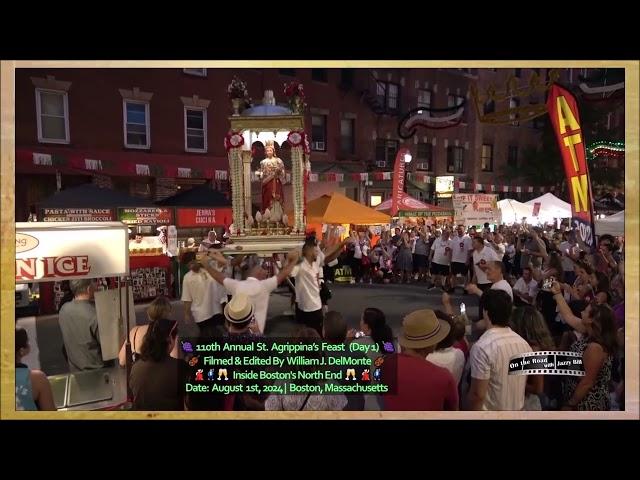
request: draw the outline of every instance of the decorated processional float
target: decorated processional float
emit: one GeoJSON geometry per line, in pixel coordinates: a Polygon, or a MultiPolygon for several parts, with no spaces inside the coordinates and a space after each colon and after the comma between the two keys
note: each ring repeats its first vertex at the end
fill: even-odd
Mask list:
{"type": "Polygon", "coordinates": [[[225,253],[252,254],[267,257],[275,253],[283,253],[300,246],[304,240],[306,228],[306,186],[310,169],[309,159],[310,155],[309,140],[304,128],[304,93],[302,84],[295,82],[285,85],[284,93],[288,100],[288,106],[278,105],[272,90],[266,90],[261,104],[251,106],[245,83],[234,77],[228,89],[234,112],[229,118],[230,128],[224,140],[229,162],[229,178],[232,196],[233,223],[229,228],[229,239],[224,248],[225,253]],[[286,141],[291,153],[291,170],[287,173],[284,162],[276,155],[286,141]],[[284,186],[289,182],[291,186],[292,197],[285,201],[284,186]],[[258,187],[260,200],[255,208],[252,198],[258,197],[258,187]],[[293,218],[288,218],[284,210],[292,212],[293,218]],[[259,165],[256,171],[252,171],[252,165],[259,165]],[[256,149],[256,145],[265,147],[256,149]]]}

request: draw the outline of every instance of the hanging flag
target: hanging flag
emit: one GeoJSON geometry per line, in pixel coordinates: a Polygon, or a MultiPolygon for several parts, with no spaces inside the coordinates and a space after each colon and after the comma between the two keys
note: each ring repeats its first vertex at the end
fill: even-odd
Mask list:
{"type": "Polygon", "coordinates": [[[405,182],[405,171],[406,164],[404,158],[410,151],[406,148],[400,148],[396,155],[394,169],[392,189],[392,201],[390,213],[391,216],[395,216],[398,212],[401,200],[404,194],[405,182]]]}
{"type": "Polygon", "coordinates": [[[336,181],[340,182],[344,181],[344,174],[342,173],[337,173],[336,175],[335,173],[336,181]]]}
{"type": "Polygon", "coordinates": [[[579,232],[576,236],[581,247],[592,252],[595,245],[594,238],[593,199],[584,142],[581,129],[578,107],[575,97],[567,90],[554,83],[550,90],[547,101],[547,106],[563,160],[570,196],[572,211],[572,223],[575,229],[579,232]]]}

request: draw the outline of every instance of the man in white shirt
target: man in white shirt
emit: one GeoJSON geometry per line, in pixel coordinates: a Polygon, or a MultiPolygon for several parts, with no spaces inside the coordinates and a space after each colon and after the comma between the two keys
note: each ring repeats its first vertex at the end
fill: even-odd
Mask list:
{"type": "Polygon", "coordinates": [[[189,271],[185,274],[182,285],[182,293],[181,300],[184,305],[185,322],[199,324],[211,318],[217,313],[222,313],[219,304],[217,310],[214,306],[214,298],[215,288],[212,277],[210,275],[199,261],[195,260],[189,263],[189,271]]]}
{"type": "Polygon", "coordinates": [[[466,283],[468,280],[468,265],[473,249],[471,237],[465,234],[465,230],[463,225],[457,225],[457,235],[452,237],[451,241],[452,245],[451,270],[451,274],[455,276],[453,281],[455,286],[466,283]]]}
{"type": "Polygon", "coordinates": [[[316,329],[321,336],[322,333],[322,325],[323,319],[322,304],[320,294],[320,288],[321,274],[324,263],[324,261],[318,258],[316,246],[312,243],[308,242],[303,246],[302,253],[302,259],[292,270],[290,276],[295,278],[296,314],[296,318],[298,322],[302,323],[308,327],[316,329]]]}
{"type": "Polygon", "coordinates": [[[510,359],[515,356],[530,352],[531,348],[525,340],[508,327],[512,310],[512,301],[505,292],[498,290],[491,290],[484,293],[482,299],[482,314],[484,321],[487,325],[487,330],[473,346],[470,352],[470,363],[471,383],[467,397],[467,409],[472,410],[513,411],[522,410],[524,406],[527,375],[508,375],[510,359]]]}
{"type": "Polygon", "coordinates": [[[524,303],[524,304],[531,305],[538,291],[538,283],[532,277],[532,272],[529,267],[525,267],[523,270],[522,276],[518,279],[513,287],[513,293],[515,297],[515,301],[516,305],[524,303]]]}
{"type": "Polygon", "coordinates": [[[220,262],[226,262],[225,257],[219,252],[215,251],[211,251],[205,256],[200,255],[207,271],[217,282],[223,285],[232,296],[240,292],[246,294],[251,300],[254,306],[255,318],[261,334],[264,333],[270,296],[271,292],[275,290],[279,284],[287,278],[293,269],[299,256],[299,249],[294,249],[287,254],[287,263],[283,269],[278,272],[278,274],[267,278],[267,270],[263,268],[263,265],[261,261],[256,262],[250,269],[247,278],[241,281],[225,277],[222,273],[213,268],[213,260],[220,262]]]}
{"type": "Polygon", "coordinates": [[[442,233],[440,237],[435,239],[432,245],[430,257],[431,263],[431,272],[434,277],[434,285],[429,289],[436,289],[439,283],[442,288],[445,288],[446,279],[450,276],[450,268],[452,253],[452,248],[453,244],[449,238],[449,232],[446,228],[442,233]],[[445,276],[445,280],[441,279],[445,276]]]}
{"type": "MultiPolygon", "coordinates": [[[[513,293],[512,288],[504,278],[504,266],[502,262],[494,260],[487,262],[485,272],[488,280],[491,282],[489,290],[502,290],[508,294],[513,303],[513,293]]],[[[483,304],[483,295],[484,291],[474,284],[469,284],[466,288],[467,292],[481,297],[479,304],[479,312],[482,312],[483,304]]],[[[482,330],[488,327],[481,316],[478,322],[473,326],[478,330],[482,330]]]]}
{"type": "Polygon", "coordinates": [[[490,247],[485,246],[483,238],[479,236],[473,237],[473,251],[472,255],[474,267],[474,273],[472,283],[476,285],[483,292],[489,289],[492,283],[487,277],[485,272],[487,268],[487,263],[493,261],[498,261],[498,254],[490,247]]]}

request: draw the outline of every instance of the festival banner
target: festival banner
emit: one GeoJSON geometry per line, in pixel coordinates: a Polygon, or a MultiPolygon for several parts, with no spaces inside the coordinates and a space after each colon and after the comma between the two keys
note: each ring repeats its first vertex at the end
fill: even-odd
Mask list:
{"type": "Polygon", "coordinates": [[[173,223],[173,211],[169,208],[148,208],[122,208],[118,209],[118,220],[129,225],[143,225],[147,226],[162,225],[169,225],[173,223]]]}
{"type": "Polygon", "coordinates": [[[232,208],[222,207],[224,208],[177,208],[177,217],[176,221],[178,227],[191,227],[195,228],[202,227],[210,227],[223,225],[228,227],[231,223],[233,218],[232,208]]]}
{"type": "Polygon", "coordinates": [[[576,99],[569,91],[557,85],[552,85],[547,102],[547,106],[551,120],[562,156],[570,194],[570,201],[572,209],[572,224],[578,233],[577,237],[580,247],[585,250],[591,251],[594,247],[593,201],[584,141],[576,99]]]}
{"type": "Polygon", "coordinates": [[[493,194],[453,194],[454,220],[455,224],[462,224],[466,226],[477,225],[481,225],[487,222],[492,224],[497,222],[499,218],[499,214],[497,204],[497,195],[493,194]]]}
{"type": "Polygon", "coordinates": [[[402,199],[404,192],[406,167],[404,157],[411,152],[406,148],[400,148],[396,155],[393,178],[392,189],[392,201],[390,213],[391,217],[396,216],[400,206],[400,200],[402,199]]]}

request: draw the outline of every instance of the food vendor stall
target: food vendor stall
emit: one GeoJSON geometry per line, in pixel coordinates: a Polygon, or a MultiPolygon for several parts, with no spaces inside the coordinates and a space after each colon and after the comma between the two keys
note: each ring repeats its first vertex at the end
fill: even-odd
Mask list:
{"type": "Polygon", "coordinates": [[[185,244],[188,238],[194,238],[197,244],[207,236],[209,230],[215,229],[220,239],[232,222],[233,218],[231,203],[225,194],[212,188],[209,183],[186,190],[181,191],[175,195],[156,202],[158,206],[175,208],[178,245],[185,244]]]}
{"type": "MultiPolygon", "coordinates": [[[[131,196],[115,190],[99,187],[93,184],[85,184],[77,187],[69,188],[58,192],[38,204],[37,221],[42,222],[113,222],[118,220],[118,207],[154,207],[153,203],[146,199],[131,196]]],[[[42,283],[38,285],[39,307],[40,314],[51,314],[58,311],[60,301],[65,294],[64,279],[59,281],[42,283]]],[[[131,229],[133,233],[143,233],[143,226],[134,225],[131,229]]],[[[101,279],[100,283],[113,286],[116,279],[101,279]]],[[[149,248],[157,248],[158,245],[144,245],[149,248]]],[[[152,227],[148,227],[149,233],[152,227]]]]}
{"type": "Polygon", "coordinates": [[[130,275],[132,280],[133,294],[134,301],[148,300],[160,295],[172,296],[173,276],[171,266],[171,259],[167,254],[166,243],[161,242],[159,228],[173,225],[173,209],[162,207],[132,207],[132,208],[118,208],[118,220],[139,232],[155,232],[156,236],[144,236],[139,243],[135,240],[129,243],[130,265],[130,275]]]}
{"type": "MultiPolygon", "coordinates": [[[[15,284],[49,282],[65,280],[127,277],[129,273],[128,229],[124,224],[116,222],[30,222],[16,224],[15,284]]],[[[92,410],[112,407],[124,404],[127,398],[127,370],[117,367],[58,375],[50,377],[55,403],[59,410],[92,410]]],[[[116,359],[125,331],[129,331],[130,320],[136,321],[129,288],[95,292],[95,298],[102,357],[105,362],[116,359]]]]}

